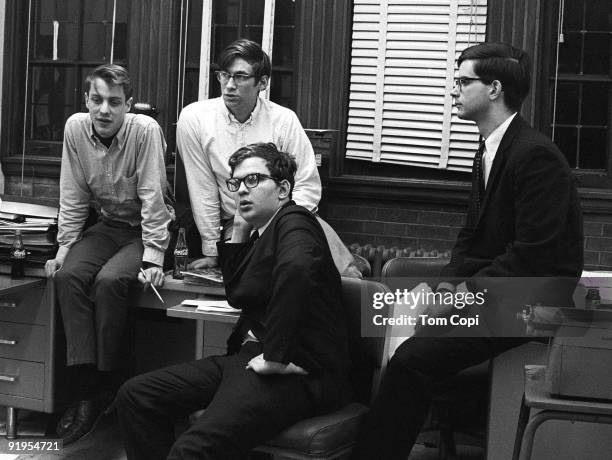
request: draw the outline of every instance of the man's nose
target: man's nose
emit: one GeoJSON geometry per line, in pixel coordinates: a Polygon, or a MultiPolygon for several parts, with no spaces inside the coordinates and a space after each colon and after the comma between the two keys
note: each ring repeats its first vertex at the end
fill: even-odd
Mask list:
{"type": "Polygon", "coordinates": [[[230,77],[227,82],[225,86],[227,88],[234,89],[236,88],[236,84],[234,80],[233,76],[230,76],[230,77]]]}
{"type": "Polygon", "coordinates": [[[456,84],[454,84],[452,89],[450,93],[451,96],[455,98],[458,97],[459,93],[458,89],[458,85],[456,84]]]}
{"type": "Polygon", "coordinates": [[[244,181],[241,181],[240,185],[238,189],[238,193],[239,195],[243,195],[247,194],[249,190],[244,181]]]}
{"type": "Polygon", "coordinates": [[[100,105],[100,112],[105,113],[109,113],[110,111],[110,106],[108,102],[109,101],[103,101],[100,105]]]}

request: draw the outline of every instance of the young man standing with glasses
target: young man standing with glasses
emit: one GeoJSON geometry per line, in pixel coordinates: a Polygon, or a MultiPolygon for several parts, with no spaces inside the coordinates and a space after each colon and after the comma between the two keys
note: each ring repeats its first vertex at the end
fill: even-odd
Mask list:
{"type": "Polygon", "coordinates": [[[182,110],[177,126],[177,146],[185,167],[187,183],[194,218],[202,239],[202,258],[191,263],[191,269],[217,266],[216,242],[231,238],[236,205],[234,198],[225,186],[225,181],[231,176],[227,161],[232,152],[251,143],[260,142],[271,142],[294,157],[297,164],[294,197],[295,202],[311,211],[316,211],[321,195],[321,184],[312,147],[295,113],[258,95],[268,87],[271,71],[270,59],[258,43],[240,38],[224,49],[219,60],[220,70],[215,73],[222,91],[222,97],[192,103],[182,110]]]}

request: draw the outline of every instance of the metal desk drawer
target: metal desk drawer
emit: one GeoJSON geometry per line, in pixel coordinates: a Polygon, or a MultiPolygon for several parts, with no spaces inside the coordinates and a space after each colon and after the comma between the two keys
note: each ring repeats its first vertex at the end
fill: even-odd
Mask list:
{"type": "Polygon", "coordinates": [[[47,334],[44,326],[38,325],[32,325],[16,323],[0,322],[0,357],[41,362],[45,361],[45,355],[48,351],[47,334]]]}
{"type": "Polygon", "coordinates": [[[5,321],[44,325],[48,323],[49,313],[48,306],[42,307],[41,304],[43,289],[37,286],[20,292],[16,292],[0,295],[0,320],[5,321]]]}
{"type": "Polygon", "coordinates": [[[25,361],[15,360],[0,358],[0,394],[24,397],[29,398],[42,399],[43,395],[44,381],[44,364],[25,361]]]}

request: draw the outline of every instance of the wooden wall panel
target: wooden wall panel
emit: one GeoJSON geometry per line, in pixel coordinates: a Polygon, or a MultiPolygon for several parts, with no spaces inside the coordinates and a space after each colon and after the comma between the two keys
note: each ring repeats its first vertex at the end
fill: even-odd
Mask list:
{"type": "Polygon", "coordinates": [[[296,70],[297,76],[296,112],[305,128],[345,130],[348,94],[348,74],[350,58],[350,43],[352,4],[351,0],[302,0],[298,2],[296,32],[297,40],[296,53],[298,57],[296,70]]]}
{"type": "Polygon", "coordinates": [[[128,67],[134,81],[134,101],[150,103],[159,109],[160,113],[157,120],[161,125],[168,140],[173,137],[173,124],[176,120],[175,113],[178,59],[178,24],[180,8],[180,0],[137,0],[131,2],[130,19],[129,54],[128,67]]]}
{"type": "Polygon", "coordinates": [[[488,0],[488,11],[487,40],[508,43],[525,50],[531,57],[531,85],[530,92],[523,105],[522,116],[532,124],[535,124],[537,117],[537,107],[536,103],[539,89],[538,78],[542,71],[541,40],[542,32],[541,19],[543,5],[541,0],[488,0]]]}

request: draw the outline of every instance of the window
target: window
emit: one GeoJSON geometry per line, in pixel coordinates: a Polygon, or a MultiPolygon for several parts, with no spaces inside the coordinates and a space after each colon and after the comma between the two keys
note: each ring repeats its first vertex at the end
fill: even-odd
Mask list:
{"type": "Polygon", "coordinates": [[[272,72],[270,90],[270,99],[278,103],[291,108],[295,107],[295,73],[294,68],[296,7],[295,0],[206,0],[202,1],[182,0],[188,6],[184,23],[188,25],[183,33],[184,63],[184,82],[180,108],[199,99],[220,96],[220,89],[213,72],[213,63],[225,47],[238,38],[248,38],[262,44],[272,59],[272,72]],[[207,75],[201,75],[199,69],[204,66],[208,68],[207,75]],[[200,47],[203,42],[208,48],[204,50],[200,47]]]}
{"type": "Polygon", "coordinates": [[[586,185],[590,182],[588,176],[595,176],[611,170],[610,151],[612,132],[610,128],[610,115],[612,108],[612,3],[608,0],[563,0],[555,4],[549,16],[553,22],[548,52],[553,57],[544,70],[547,79],[546,94],[548,105],[548,117],[545,128],[566,157],[571,167],[575,168],[583,175],[581,184],[586,185]]]}
{"type": "Polygon", "coordinates": [[[65,121],[72,114],[80,110],[85,110],[83,97],[84,91],[83,82],[87,74],[95,67],[106,62],[125,64],[127,56],[127,38],[128,0],[30,0],[26,81],[27,91],[24,119],[24,152],[40,155],[60,155],[65,121]]]}
{"type": "Polygon", "coordinates": [[[457,57],[465,47],[484,40],[487,14],[486,0],[445,0],[433,1],[411,0],[355,0],[354,5],[349,108],[346,151],[345,158],[460,171],[470,171],[478,140],[477,129],[473,123],[460,120],[454,115],[451,93],[457,57]]]}

